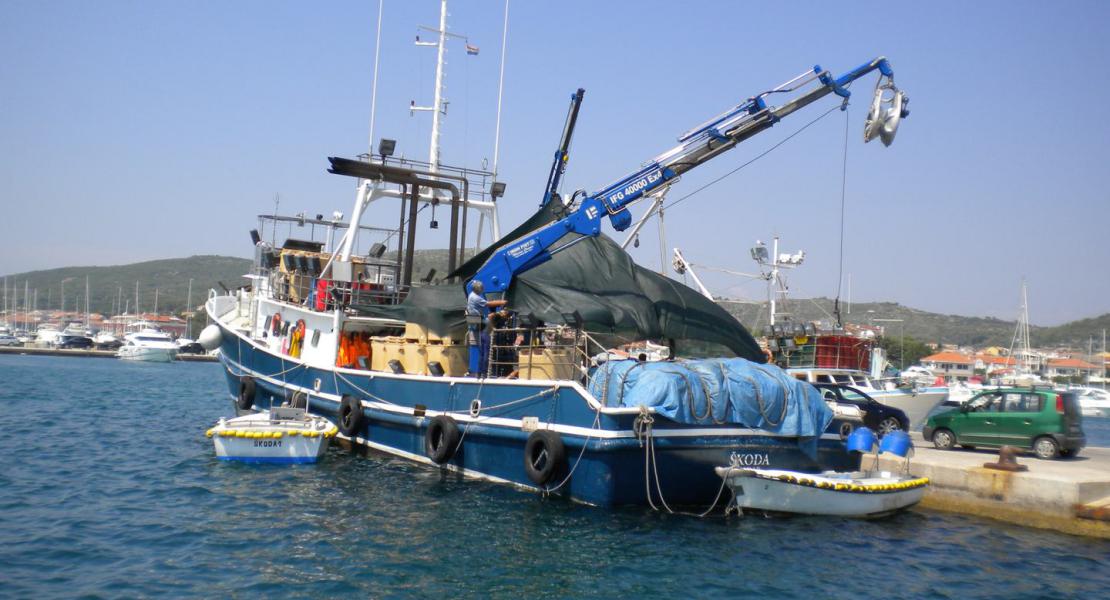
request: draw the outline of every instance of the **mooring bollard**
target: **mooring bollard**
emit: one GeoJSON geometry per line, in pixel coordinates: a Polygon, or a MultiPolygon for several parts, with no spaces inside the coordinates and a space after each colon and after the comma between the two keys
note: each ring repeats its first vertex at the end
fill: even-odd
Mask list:
{"type": "Polygon", "coordinates": [[[983,467],[991,469],[1013,472],[1020,472],[1027,471],[1028,467],[1017,462],[1017,455],[1020,451],[1017,447],[1005,445],[1000,448],[998,461],[993,463],[984,463],[983,467]]]}

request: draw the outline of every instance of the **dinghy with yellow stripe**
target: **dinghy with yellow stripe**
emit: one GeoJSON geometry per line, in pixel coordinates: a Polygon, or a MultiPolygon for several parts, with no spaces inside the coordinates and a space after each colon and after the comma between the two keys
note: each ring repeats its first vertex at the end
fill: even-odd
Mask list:
{"type": "Polygon", "coordinates": [[[304,408],[290,407],[276,407],[268,411],[263,411],[229,419],[221,418],[217,424],[206,432],[207,437],[212,438],[218,459],[257,463],[314,463],[325,453],[330,441],[338,433],[338,428],[326,418],[308,413],[304,408]]]}

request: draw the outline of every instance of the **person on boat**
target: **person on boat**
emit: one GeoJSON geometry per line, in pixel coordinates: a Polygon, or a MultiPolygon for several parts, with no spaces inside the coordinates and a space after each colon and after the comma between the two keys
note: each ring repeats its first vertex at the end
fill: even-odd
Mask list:
{"type": "Polygon", "coordinates": [[[472,281],[471,290],[467,298],[466,315],[468,329],[467,334],[467,341],[469,357],[468,376],[481,377],[485,375],[488,367],[490,340],[489,332],[487,328],[488,322],[489,309],[501,307],[507,304],[507,300],[486,300],[484,293],[484,284],[480,281],[472,281]]]}
{"type": "Polygon", "coordinates": [[[524,339],[523,334],[516,331],[515,313],[503,306],[497,311],[490,314],[490,327],[492,334],[493,362],[490,366],[491,376],[514,379],[519,375],[516,367],[518,360],[518,347],[522,344],[524,339]]]}

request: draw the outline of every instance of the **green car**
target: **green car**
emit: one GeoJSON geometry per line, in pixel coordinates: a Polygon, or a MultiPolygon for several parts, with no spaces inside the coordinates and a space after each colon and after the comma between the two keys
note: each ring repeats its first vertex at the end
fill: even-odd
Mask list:
{"type": "Polygon", "coordinates": [[[964,448],[1014,446],[1031,450],[1043,460],[1076,455],[1086,442],[1082,428],[1080,407],[1075,393],[1039,388],[999,388],[981,392],[970,399],[959,408],[934,415],[928,418],[923,434],[926,440],[931,440],[938,449],[950,449],[958,444],[964,448]]]}

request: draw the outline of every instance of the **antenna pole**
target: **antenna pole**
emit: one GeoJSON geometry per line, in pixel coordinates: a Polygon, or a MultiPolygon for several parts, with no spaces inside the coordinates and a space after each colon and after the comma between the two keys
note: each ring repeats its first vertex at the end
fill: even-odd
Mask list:
{"type": "Polygon", "coordinates": [[[441,10],[439,28],[439,35],[437,47],[437,60],[435,82],[434,98],[432,107],[433,115],[429,160],[431,172],[437,172],[440,162],[440,133],[441,117],[443,110],[443,83],[447,30],[447,0],[441,0],[441,10]]]}
{"type": "Polygon", "coordinates": [[[379,0],[379,4],[375,52],[373,79],[372,88],[371,111],[369,129],[369,133],[368,152],[372,154],[374,150],[374,131],[376,108],[376,94],[378,79],[380,56],[380,48],[383,8],[384,0],[379,0]]]}
{"type": "Polygon", "coordinates": [[[503,32],[499,80],[497,110],[495,130],[495,140],[492,172],[495,180],[498,172],[500,135],[503,91],[504,70],[506,55],[507,34],[509,9],[509,0],[505,0],[503,32]]]}

